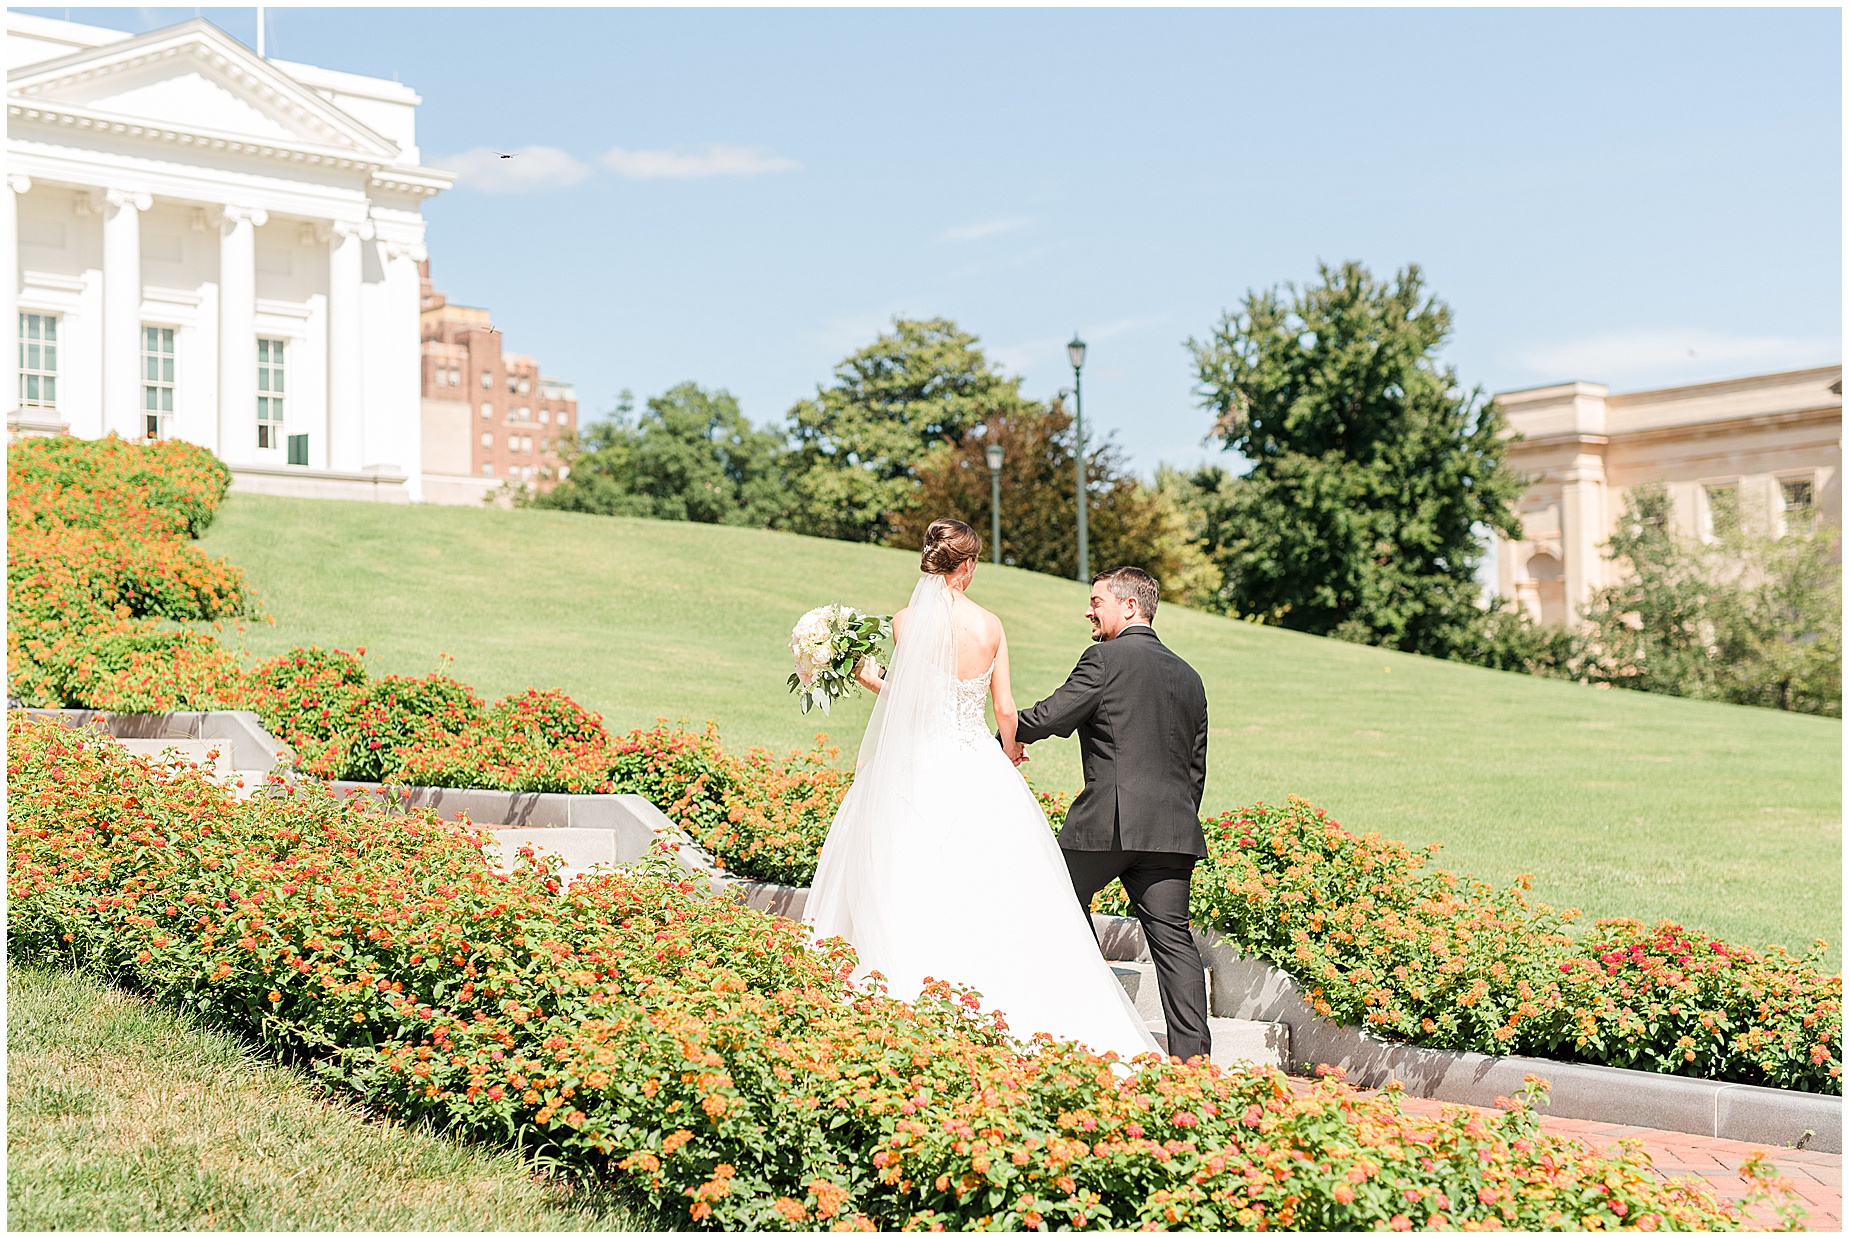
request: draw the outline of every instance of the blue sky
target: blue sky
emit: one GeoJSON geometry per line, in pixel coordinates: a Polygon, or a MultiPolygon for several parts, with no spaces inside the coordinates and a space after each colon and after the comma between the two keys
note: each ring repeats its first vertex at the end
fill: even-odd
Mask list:
{"type": "MultiPolygon", "coordinates": [[[[1140,469],[1210,458],[1183,340],[1204,334],[1248,289],[1312,278],[1317,260],[1361,259],[1380,273],[1417,261],[1457,319],[1447,356],[1467,383],[1499,390],[1579,377],[1627,390],[1841,360],[1841,11],[1832,9],[1190,9],[388,9],[270,8],[269,54],[408,82],[424,96],[418,124],[426,161],[465,175],[426,207],[434,279],[456,301],[490,307],[511,349],[536,354],[547,372],[576,383],[586,413],[608,409],[620,387],[646,397],[686,378],[735,392],[753,421],[773,422],[897,314],[953,316],[1037,396],[1070,382],[1062,346],[1076,328],[1092,344],[1085,384],[1087,423],[1114,432],[1140,469]],[[523,152],[517,161],[481,160],[487,148],[523,152]]],[[[254,44],[254,9],[69,9],[71,18],[138,32],[202,15],[254,44]]]]}

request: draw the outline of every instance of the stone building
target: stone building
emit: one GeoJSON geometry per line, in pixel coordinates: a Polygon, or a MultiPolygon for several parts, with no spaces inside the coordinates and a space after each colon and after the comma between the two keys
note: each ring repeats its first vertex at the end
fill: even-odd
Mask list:
{"type": "Polygon", "coordinates": [[[409,501],[422,498],[418,263],[425,257],[423,202],[453,183],[450,174],[423,166],[414,133],[418,94],[398,83],[261,57],[203,19],[141,35],[8,12],[6,190],[0,197],[0,286],[8,301],[0,320],[18,325],[4,383],[10,432],[188,439],[211,449],[232,468],[235,488],[268,492],[409,501]]]}
{"type": "Polygon", "coordinates": [[[1794,521],[1817,519],[1841,527],[1842,366],[1832,366],[1615,395],[1599,384],[1576,382],[1498,394],[1512,433],[1508,463],[1533,479],[1518,506],[1524,534],[1515,542],[1497,535],[1496,558],[1500,596],[1515,599],[1536,619],[1551,624],[1575,622],[1592,592],[1615,581],[1601,548],[1618,526],[1627,489],[1649,482],[1663,483],[1671,496],[1676,524],[1688,536],[1713,536],[1716,522],[1741,517],[1780,530],[1794,521]]]}
{"type": "Polygon", "coordinates": [[[431,286],[428,260],[420,263],[423,364],[422,406],[424,490],[427,500],[442,503],[480,503],[486,494],[509,484],[545,490],[569,472],[559,454],[559,437],[579,424],[574,387],[542,374],[532,356],[504,352],[502,336],[485,309],[454,304],[431,286]]]}

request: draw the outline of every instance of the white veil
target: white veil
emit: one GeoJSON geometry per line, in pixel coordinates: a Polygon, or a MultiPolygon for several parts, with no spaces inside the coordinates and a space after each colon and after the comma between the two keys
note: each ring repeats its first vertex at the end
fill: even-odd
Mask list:
{"type": "Polygon", "coordinates": [[[896,997],[910,998],[922,981],[922,961],[914,958],[928,935],[915,932],[929,909],[910,906],[926,895],[913,882],[895,881],[895,876],[916,872],[912,863],[942,843],[928,818],[932,780],[944,776],[943,754],[953,743],[951,713],[957,671],[950,592],[944,577],[926,573],[913,590],[904,627],[862,741],[854,781],[837,814],[820,857],[805,914],[819,940],[838,935],[854,944],[860,961],[859,976],[876,969],[887,978],[896,997]]]}

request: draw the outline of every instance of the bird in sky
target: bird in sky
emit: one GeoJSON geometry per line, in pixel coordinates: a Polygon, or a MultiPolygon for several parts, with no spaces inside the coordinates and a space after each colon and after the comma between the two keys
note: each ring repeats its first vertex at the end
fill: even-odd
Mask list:
{"type": "Polygon", "coordinates": [[[496,152],[500,159],[509,159],[514,158],[516,153],[504,153],[496,152]]]}

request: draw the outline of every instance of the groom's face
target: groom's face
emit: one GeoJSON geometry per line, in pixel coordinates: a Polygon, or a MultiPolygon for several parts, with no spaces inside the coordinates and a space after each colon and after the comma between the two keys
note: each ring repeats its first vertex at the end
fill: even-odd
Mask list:
{"type": "Polygon", "coordinates": [[[1092,638],[1095,642],[1113,640],[1128,623],[1136,622],[1135,602],[1119,598],[1100,582],[1093,585],[1086,617],[1092,625],[1092,638]]]}

